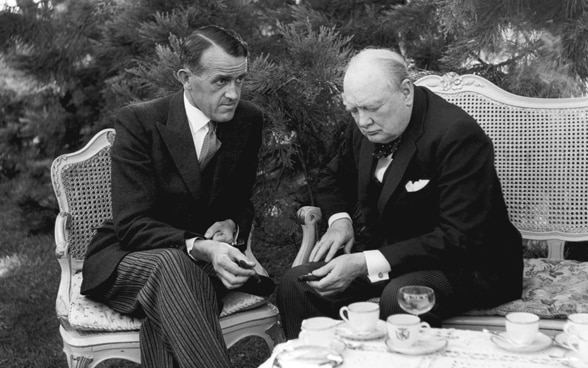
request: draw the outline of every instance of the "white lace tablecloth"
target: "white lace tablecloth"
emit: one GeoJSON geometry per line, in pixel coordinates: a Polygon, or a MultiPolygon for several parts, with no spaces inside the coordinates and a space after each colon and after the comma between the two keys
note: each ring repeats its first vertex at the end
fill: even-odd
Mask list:
{"type": "MultiPolygon", "coordinates": [[[[538,352],[526,353],[516,353],[503,350],[492,342],[489,334],[479,331],[451,329],[431,329],[431,333],[438,337],[447,339],[448,343],[445,348],[432,354],[416,356],[409,356],[391,352],[386,346],[383,338],[378,340],[369,342],[344,340],[347,347],[342,353],[344,361],[342,367],[349,368],[353,367],[370,368],[390,367],[411,368],[532,368],[585,367],[579,363],[568,350],[553,344],[549,347],[538,352]]],[[[298,341],[294,340],[276,346],[270,358],[259,367],[262,368],[272,368],[272,363],[276,355],[285,348],[296,345],[298,341]]]]}

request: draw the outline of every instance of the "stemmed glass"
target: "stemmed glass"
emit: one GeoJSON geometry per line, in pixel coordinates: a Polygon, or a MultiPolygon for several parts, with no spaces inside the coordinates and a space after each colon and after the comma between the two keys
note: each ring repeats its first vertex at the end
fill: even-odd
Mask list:
{"type": "Polygon", "coordinates": [[[399,289],[398,298],[398,303],[403,310],[411,314],[418,316],[431,310],[435,303],[435,294],[433,289],[425,286],[404,286],[399,289]]]}

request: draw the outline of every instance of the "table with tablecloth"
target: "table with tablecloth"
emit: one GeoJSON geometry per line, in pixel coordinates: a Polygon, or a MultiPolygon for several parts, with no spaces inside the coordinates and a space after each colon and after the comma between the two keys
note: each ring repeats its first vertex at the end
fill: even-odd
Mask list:
{"type": "MultiPolygon", "coordinates": [[[[435,338],[448,340],[446,346],[440,350],[429,354],[417,355],[408,355],[392,352],[385,343],[386,336],[373,340],[365,341],[343,338],[345,348],[341,353],[343,360],[342,367],[378,368],[382,367],[419,368],[550,368],[562,367],[588,368],[588,364],[580,362],[573,351],[567,349],[553,341],[549,346],[538,351],[521,353],[505,350],[493,343],[490,333],[479,331],[452,329],[439,329],[433,328],[427,333],[435,338]]],[[[271,357],[259,367],[262,368],[271,368],[277,354],[287,349],[291,349],[302,344],[297,340],[292,340],[275,347],[271,357]]]]}

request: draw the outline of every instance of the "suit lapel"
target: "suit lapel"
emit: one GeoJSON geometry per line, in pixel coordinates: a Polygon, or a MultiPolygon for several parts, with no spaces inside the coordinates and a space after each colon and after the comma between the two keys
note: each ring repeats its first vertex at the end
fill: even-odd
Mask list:
{"type": "Polygon", "coordinates": [[[426,114],[426,96],[419,88],[415,86],[413,109],[410,122],[402,136],[402,140],[391,164],[384,176],[383,185],[378,201],[378,210],[381,215],[385,206],[395,191],[397,190],[411,160],[417,150],[417,141],[422,136],[424,129],[424,121],[426,114]]]}
{"type": "Polygon", "coordinates": [[[170,100],[168,116],[166,124],[157,123],[157,127],[165,144],[169,151],[180,174],[193,197],[197,199],[201,196],[201,172],[199,167],[193,138],[186,115],[182,90],[173,95],[170,100]]]}

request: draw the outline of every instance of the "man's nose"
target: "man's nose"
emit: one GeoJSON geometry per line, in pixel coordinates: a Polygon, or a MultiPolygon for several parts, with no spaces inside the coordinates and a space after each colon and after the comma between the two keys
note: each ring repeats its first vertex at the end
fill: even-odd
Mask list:
{"type": "Polygon", "coordinates": [[[236,84],[238,83],[233,82],[231,83],[230,83],[225,92],[225,97],[232,100],[238,98],[240,93],[240,86],[236,84]]]}
{"type": "Polygon", "coordinates": [[[372,118],[371,118],[370,114],[364,113],[366,112],[359,111],[358,113],[357,122],[358,126],[363,128],[368,126],[372,124],[373,122],[372,118]]]}

